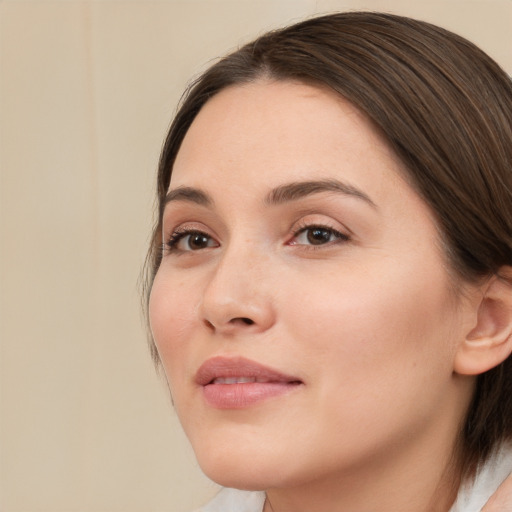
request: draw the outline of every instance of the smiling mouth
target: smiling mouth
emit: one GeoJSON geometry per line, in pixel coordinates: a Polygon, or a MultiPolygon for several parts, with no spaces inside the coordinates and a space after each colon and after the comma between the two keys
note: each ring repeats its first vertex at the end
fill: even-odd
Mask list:
{"type": "Polygon", "coordinates": [[[199,369],[196,375],[196,383],[202,386],[204,399],[208,405],[217,409],[240,409],[249,407],[271,398],[275,398],[286,394],[298,388],[303,382],[296,377],[287,375],[256,362],[242,358],[215,357],[206,361],[199,369]]]}

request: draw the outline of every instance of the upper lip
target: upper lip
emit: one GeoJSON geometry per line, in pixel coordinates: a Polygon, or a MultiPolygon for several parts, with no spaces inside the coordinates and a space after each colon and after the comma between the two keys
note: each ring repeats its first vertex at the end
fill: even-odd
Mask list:
{"type": "Polygon", "coordinates": [[[269,382],[292,382],[297,383],[302,381],[299,378],[285,374],[254,361],[241,357],[234,357],[216,356],[205,361],[199,368],[195,376],[195,382],[202,386],[208,385],[218,378],[248,377],[252,377],[269,382]]]}

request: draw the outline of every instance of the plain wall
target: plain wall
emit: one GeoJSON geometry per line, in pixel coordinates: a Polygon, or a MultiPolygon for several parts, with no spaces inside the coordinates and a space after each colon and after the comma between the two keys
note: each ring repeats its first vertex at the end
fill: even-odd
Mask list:
{"type": "Polygon", "coordinates": [[[155,374],[146,345],[137,286],[138,275],[144,259],[152,220],[154,178],[161,144],[177,102],[189,78],[199,72],[209,60],[269,29],[317,12],[364,8],[414,16],[449,28],[475,41],[512,74],[512,0],[366,1],[252,0],[114,1],[4,1],[0,3],[0,297],[1,303],[0,400],[0,510],[4,512],[183,512],[197,507],[216,491],[216,486],[202,476],[177,422],[162,378],[155,374]]]}

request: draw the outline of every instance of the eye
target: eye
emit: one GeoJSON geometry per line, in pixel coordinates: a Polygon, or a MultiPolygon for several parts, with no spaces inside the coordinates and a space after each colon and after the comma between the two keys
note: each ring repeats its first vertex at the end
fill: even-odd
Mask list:
{"type": "Polygon", "coordinates": [[[294,236],[293,245],[305,245],[320,246],[349,240],[348,236],[334,229],[324,226],[307,226],[296,231],[294,236]]]}
{"type": "Polygon", "coordinates": [[[218,247],[220,245],[211,236],[203,232],[194,230],[177,230],[173,232],[166,245],[169,251],[179,251],[183,252],[196,251],[203,249],[214,247],[218,247]]]}

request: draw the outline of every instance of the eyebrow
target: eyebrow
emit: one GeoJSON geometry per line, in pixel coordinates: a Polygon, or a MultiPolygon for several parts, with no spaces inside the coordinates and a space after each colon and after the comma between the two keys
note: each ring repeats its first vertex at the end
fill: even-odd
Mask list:
{"type": "MultiPolygon", "coordinates": [[[[281,185],[273,189],[265,198],[264,203],[268,205],[279,205],[288,202],[297,200],[311,195],[324,192],[334,192],[357,198],[364,201],[374,208],[378,208],[369,196],[359,189],[352,185],[335,179],[322,180],[295,182],[281,185]]],[[[205,192],[198,188],[185,186],[181,186],[165,194],[164,205],[176,201],[182,201],[194,203],[199,205],[211,207],[214,203],[213,199],[205,192]]]]}
{"type": "Polygon", "coordinates": [[[295,182],[279,186],[271,191],[265,199],[265,203],[271,205],[276,205],[295,200],[311,195],[324,192],[334,192],[357,198],[364,201],[374,208],[378,208],[369,196],[359,189],[352,185],[335,179],[328,179],[326,180],[295,182]]]}
{"type": "Polygon", "coordinates": [[[183,201],[190,202],[204,206],[213,206],[213,199],[206,193],[199,189],[192,187],[182,186],[168,192],[165,197],[164,201],[164,205],[174,201],[183,201]]]}

